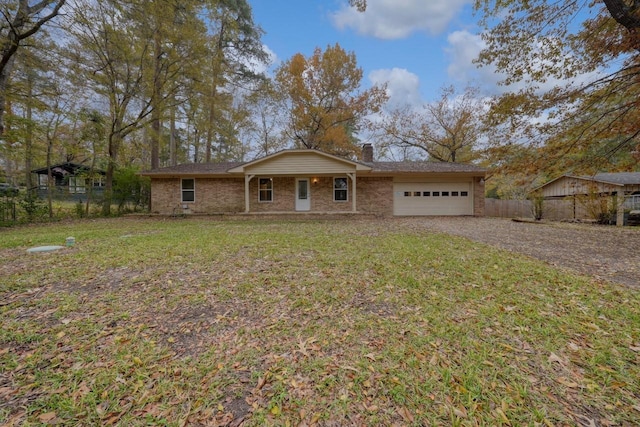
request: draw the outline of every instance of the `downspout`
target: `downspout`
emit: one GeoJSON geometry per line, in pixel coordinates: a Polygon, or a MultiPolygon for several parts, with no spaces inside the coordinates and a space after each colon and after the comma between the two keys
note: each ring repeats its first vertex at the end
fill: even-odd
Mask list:
{"type": "Polygon", "coordinates": [[[254,175],[245,175],[245,213],[249,213],[250,211],[250,191],[249,187],[250,181],[256,176],[254,175]]]}

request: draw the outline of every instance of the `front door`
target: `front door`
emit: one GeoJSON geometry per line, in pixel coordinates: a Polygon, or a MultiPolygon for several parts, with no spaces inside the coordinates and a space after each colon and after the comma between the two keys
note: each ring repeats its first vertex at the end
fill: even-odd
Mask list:
{"type": "Polygon", "coordinates": [[[305,178],[296,179],[296,198],[295,207],[296,211],[310,211],[310,194],[309,179],[305,178]]]}

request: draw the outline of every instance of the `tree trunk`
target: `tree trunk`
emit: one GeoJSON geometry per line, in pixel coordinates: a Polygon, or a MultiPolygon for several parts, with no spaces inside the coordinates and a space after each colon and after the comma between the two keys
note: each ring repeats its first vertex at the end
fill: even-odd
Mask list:
{"type": "Polygon", "coordinates": [[[161,134],[161,110],[160,103],[162,87],[160,76],[161,72],[162,47],[160,31],[157,28],[154,34],[154,71],[151,104],[152,111],[151,114],[151,169],[156,169],[160,167],[160,161],[159,157],[161,134]]]}
{"type": "Polygon", "coordinates": [[[28,192],[32,191],[33,184],[31,175],[33,152],[33,136],[32,113],[33,87],[33,77],[31,73],[28,73],[27,80],[27,98],[26,107],[27,129],[25,140],[25,184],[28,192]]]}
{"type": "Polygon", "coordinates": [[[117,133],[110,133],[108,140],[108,145],[109,159],[106,172],[105,181],[104,197],[102,209],[102,216],[110,216],[111,212],[111,207],[113,196],[113,179],[119,150],[122,137],[117,133]]]}
{"type": "Polygon", "coordinates": [[[177,145],[176,128],[176,112],[175,101],[174,105],[171,109],[170,126],[170,166],[176,166],[178,162],[177,159],[177,153],[178,149],[177,145]]]}

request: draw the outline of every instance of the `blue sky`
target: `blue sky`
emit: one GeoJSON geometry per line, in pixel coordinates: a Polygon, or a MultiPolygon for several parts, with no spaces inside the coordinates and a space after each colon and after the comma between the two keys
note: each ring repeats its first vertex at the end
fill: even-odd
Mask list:
{"type": "Polygon", "coordinates": [[[406,103],[415,104],[437,100],[441,86],[452,84],[461,89],[469,84],[480,85],[489,93],[493,92],[498,78],[491,70],[485,69],[478,71],[471,62],[482,46],[478,35],[477,18],[473,16],[470,0],[368,0],[368,9],[364,14],[348,8],[346,0],[251,0],[255,21],[266,31],[262,41],[275,56],[276,65],[297,53],[309,56],[316,47],[325,48],[338,42],[345,50],[355,53],[359,65],[364,71],[363,88],[374,82],[388,82],[393,103],[406,103]]]}

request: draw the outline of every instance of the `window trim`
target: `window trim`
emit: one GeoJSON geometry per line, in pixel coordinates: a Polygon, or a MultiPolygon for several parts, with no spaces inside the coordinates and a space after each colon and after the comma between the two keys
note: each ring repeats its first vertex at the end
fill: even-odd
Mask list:
{"type": "Polygon", "coordinates": [[[336,202],[348,202],[349,200],[349,181],[348,177],[334,177],[333,180],[333,201],[336,202]],[[345,188],[338,188],[336,185],[337,180],[344,180],[345,184],[345,188]],[[346,198],[342,199],[338,199],[336,196],[338,192],[344,192],[346,198]]]}
{"type": "Polygon", "coordinates": [[[195,178],[181,178],[181,183],[180,187],[181,193],[181,203],[195,203],[195,193],[196,191],[195,178]],[[193,183],[193,188],[185,188],[184,185],[185,181],[192,181],[193,183]],[[192,200],[185,200],[185,193],[190,193],[194,196],[192,196],[192,200]]]}
{"type": "Polygon", "coordinates": [[[273,182],[273,178],[269,177],[258,178],[258,203],[273,203],[274,197],[274,193],[273,189],[274,185],[273,182]],[[261,185],[263,181],[269,181],[269,187],[262,190],[261,185]],[[269,199],[262,199],[263,191],[265,195],[268,194],[270,195],[269,199]]]}

